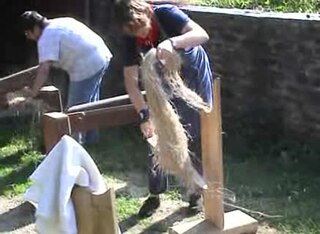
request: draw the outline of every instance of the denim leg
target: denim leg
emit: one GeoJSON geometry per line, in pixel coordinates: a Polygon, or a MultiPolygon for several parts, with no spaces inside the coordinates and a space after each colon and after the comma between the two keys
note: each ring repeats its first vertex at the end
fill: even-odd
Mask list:
{"type": "Polygon", "coordinates": [[[148,156],[148,172],[149,190],[150,194],[154,195],[158,195],[165,192],[167,190],[168,184],[168,177],[166,173],[160,169],[159,164],[157,163],[154,155],[150,149],[148,156]]]}
{"type": "Polygon", "coordinates": [[[100,100],[100,93],[101,89],[100,91],[102,80],[102,76],[95,84],[95,86],[93,90],[92,95],[90,99],[90,102],[94,102],[100,100]]]}
{"type": "MultiPolygon", "coordinates": [[[[106,64],[101,70],[94,75],[82,81],[71,81],[69,85],[68,98],[68,102],[67,106],[68,108],[75,105],[93,102],[99,100],[100,94],[100,88],[102,79],[108,64],[106,64]]],[[[98,130],[94,130],[87,133],[88,134],[80,133],[74,133],[74,137],[79,143],[92,142],[98,140],[98,130]]]]}
{"type": "MultiPolygon", "coordinates": [[[[96,82],[95,87],[92,94],[90,101],[91,102],[99,101],[100,99],[101,85],[103,76],[105,72],[105,70],[102,75],[98,81],[96,82]]],[[[86,135],[85,136],[85,142],[90,143],[98,142],[99,138],[99,131],[95,130],[91,130],[93,131],[88,131],[86,135]]]]}

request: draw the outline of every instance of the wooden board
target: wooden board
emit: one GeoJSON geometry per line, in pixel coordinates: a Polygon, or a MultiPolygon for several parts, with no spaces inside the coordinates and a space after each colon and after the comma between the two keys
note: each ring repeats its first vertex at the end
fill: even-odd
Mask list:
{"type": "Polygon", "coordinates": [[[95,221],[94,233],[91,234],[94,234],[98,233],[105,234],[118,234],[119,232],[119,228],[117,222],[115,206],[115,194],[113,188],[109,188],[104,194],[100,195],[92,195],[92,203],[94,210],[93,218],[95,221]]]}
{"type": "Polygon", "coordinates": [[[111,127],[120,126],[133,123],[138,122],[139,117],[134,108],[132,104],[119,106],[100,109],[81,112],[72,113],[68,114],[71,126],[72,132],[82,131],[86,131],[94,129],[101,127],[111,127]]]}
{"type": "Polygon", "coordinates": [[[138,122],[139,118],[133,106],[134,105],[122,105],[124,106],[119,106],[88,111],[72,113],[68,114],[58,112],[54,112],[48,113],[43,115],[42,119],[44,138],[46,149],[47,154],[59,140],[63,135],[67,134],[71,135],[73,133],[80,132],[84,132],[101,127],[111,127],[120,126],[132,123],[138,122]]]}
{"type": "MultiPolygon", "coordinates": [[[[127,105],[131,103],[129,96],[130,95],[121,95],[119,96],[113,97],[101,100],[95,102],[82,104],[73,106],[68,109],[67,112],[68,113],[80,112],[84,111],[100,109],[105,108],[118,106],[123,105],[127,105]]],[[[145,96],[145,91],[140,92],[145,96]]]]}
{"type": "Polygon", "coordinates": [[[23,87],[32,85],[35,78],[36,73],[38,66],[33,67],[11,75],[4,77],[0,79],[0,94],[6,94],[4,93],[15,91],[23,88],[23,87]]]}
{"type": "Polygon", "coordinates": [[[42,124],[43,130],[44,140],[46,151],[46,153],[49,153],[50,151],[61,138],[63,136],[66,134],[70,135],[71,133],[70,124],[67,115],[63,113],[57,112],[52,112],[50,113],[44,114],[42,117],[42,124]]]}
{"type": "Polygon", "coordinates": [[[222,141],[221,112],[220,87],[220,79],[215,79],[213,90],[214,94],[213,100],[214,106],[212,110],[209,114],[202,113],[201,118],[201,129],[202,151],[202,159],[204,176],[208,185],[208,189],[204,193],[204,204],[205,218],[213,223],[218,229],[223,229],[224,225],[224,217],[223,194],[223,164],[222,141]]]}
{"type": "Polygon", "coordinates": [[[91,194],[88,190],[88,189],[83,187],[75,186],[72,191],[71,196],[74,207],[77,225],[78,234],[93,234],[94,229],[94,225],[92,217],[93,217],[93,208],[91,202],[91,194]]]}
{"type": "Polygon", "coordinates": [[[83,187],[75,186],[72,191],[72,195],[71,195],[75,210],[77,223],[78,234],[118,234],[119,230],[116,217],[115,206],[115,196],[114,191],[111,187],[103,194],[99,195],[95,195],[90,192],[87,188],[83,187]]]}
{"type": "Polygon", "coordinates": [[[222,230],[212,225],[210,221],[202,219],[198,219],[194,221],[190,222],[184,222],[172,227],[169,231],[170,234],[210,234],[253,234],[257,232],[258,226],[258,222],[254,219],[248,215],[238,210],[236,210],[224,214],[225,226],[222,230]]]}

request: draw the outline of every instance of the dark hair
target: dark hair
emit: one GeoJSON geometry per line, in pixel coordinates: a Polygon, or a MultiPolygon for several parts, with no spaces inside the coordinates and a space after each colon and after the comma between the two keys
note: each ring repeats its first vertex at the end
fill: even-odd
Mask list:
{"type": "Polygon", "coordinates": [[[148,3],[143,0],[113,0],[112,3],[112,24],[118,27],[121,27],[127,24],[136,20],[137,15],[142,14],[145,10],[148,5],[148,3]]]}
{"type": "Polygon", "coordinates": [[[46,18],[38,13],[39,12],[33,11],[26,11],[20,16],[22,29],[25,30],[31,30],[35,27],[33,26],[39,26],[42,30],[45,26],[45,22],[46,18]]]}
{"type": "Polygon", "coordinates": [[[186,5],[187,3],[193,1],[191,0],[111,0],[112,7],[111,8],[112,17],[112,22],[114,26],[121,27],[127,25],[128,23],[136,21],[141,15],[145,13],[147,8],[151,5],[165,4],[182,5],[186,5]]]}

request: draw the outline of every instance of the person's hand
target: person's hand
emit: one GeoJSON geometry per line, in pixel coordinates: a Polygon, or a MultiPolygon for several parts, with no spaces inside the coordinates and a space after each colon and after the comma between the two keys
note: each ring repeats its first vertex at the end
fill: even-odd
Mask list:
{"type": "Polygon", "coordinates": [[[151,120],[149,118],[149,120],[140,124],[140,128],[143,135],[145,139],[151,138],[154,134],[154,126],[151,120]]]}
{"type": "Polygon", "coordinates": [[[172,43],[169,39],[167,39],[160,43],[157,47],[157,57],[159,61],[164,65],[167,60],[167,59],[171,57],[174,51],[174,49],[172,43]]]}

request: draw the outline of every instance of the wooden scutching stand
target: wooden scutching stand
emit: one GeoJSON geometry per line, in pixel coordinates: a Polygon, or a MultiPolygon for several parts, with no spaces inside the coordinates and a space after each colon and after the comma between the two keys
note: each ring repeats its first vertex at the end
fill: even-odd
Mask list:
{"type": "MultiPolygon", "coordinates": [[[[224,212],[223,195],[223,163],[222,140],[220,88],[220,80],[216,78],[214,86],[214,107],[209,114],[202,114],[201,118],[202,138],[202,154],[204,175],[208,183],[208,189],[204,194],[204,198],[205,218],[189,222],[182,222],[168,230],[172,234],[223,234],[251,234],[256,233],[258,226],[258,222],[248,215],[238,210],[226,213],[224,212]]],[[[70,134],[81,131],[86,131],[101,127],[109,127],[125,125],[136,122],[138,118],[133,106],[130,102],[128,95],[124,95],[118,97],[102,100],[95,103],[85,104],[70,108],[67,113],[56,112],[48,113],[43,116],[43,124],[45,144],[48,153],[64,134],[70,134]]],[[[114,212],[111,212],[108,221],[114,224],[107,232],[100,232],[113,234],[118,232],[114,228],[116,221],[114,212]]],[[[84,225],[79,223],[79,231],[86,234],[96,234],[85,230],[93,224],[84,225]]],[[[84,210],[80,207],[77,214],[78,221],[83,220],[84,210]]],[[[80,192],[76,198],[88,196],[89,195],[78,189],[76,191],[80,192]]],[[[112,192],[109,206],[114,210],[113,205],[112,192]]],[[[93,201],[91,197],[90,201],[93,201]]]]}
{"type": "Polygon", "coordinates": [[[202,114],[201,119],[202,149],[203,169],[205,178],[208,183],[208,188],[206,192],[204,192],[204,204],[205,218],[196,220],[191,222],[183,222],[175,226],[170,229],[170,234],[250,234],[257,233],[258,222],[248,215],[238,210],[233,211],[226,213],[224,212],[223,195],[223,161],[222,138],[221,104],[220,85],[220,79],[216,79],[214,86],[214,107],[209,114],[202,114]]]}

